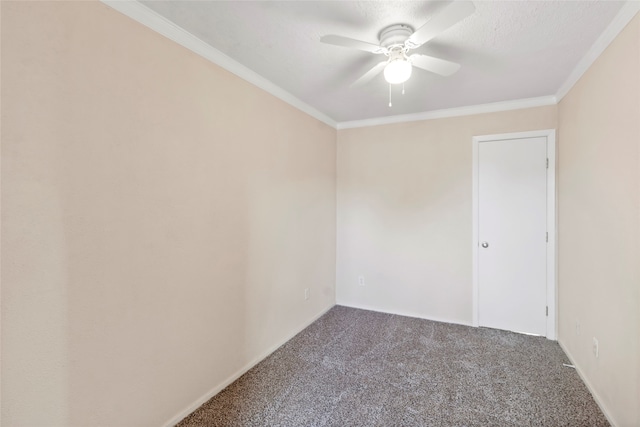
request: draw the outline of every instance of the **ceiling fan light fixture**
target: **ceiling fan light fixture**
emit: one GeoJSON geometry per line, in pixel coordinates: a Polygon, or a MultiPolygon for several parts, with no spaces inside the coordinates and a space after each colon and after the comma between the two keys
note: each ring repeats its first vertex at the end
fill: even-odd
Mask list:
{"type": "Polygon", "coordinates": [[[412,71],[412,66],[409,60],[402,58],[397,58],[389,61],[384,70],[384,76],[386,81],[391,84],[398,84],[406,82],[410,78],[412,71]]]}

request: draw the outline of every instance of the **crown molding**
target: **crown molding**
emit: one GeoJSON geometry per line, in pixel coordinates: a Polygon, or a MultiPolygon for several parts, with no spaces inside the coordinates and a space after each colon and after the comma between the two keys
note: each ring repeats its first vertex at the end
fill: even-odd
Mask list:
{"type": "Polygon", "coordinates": [[[539,97],[469,106],[424,112],[412,114],[391,116],[344,122],[338,123],[338,130],[381,125],[425,120],[454,117],[480,114],[530,108],[557,104],[555,96],[544,96],[539,97]]]}
{"type": "Polygon", "coordinates": [[[558,102],[565,96],[610,44],[633,18],[640,10],[640,1],[634,0],[628,0],[622,7],[618,13],[604,31],[598,38],[584,56],[578,63],[569,76],[556,93],[556,97],[558,102]]]}
{"type": "Polygon", "coordinates": [[[101,2],[186,48],[250,83],[337,130],[363,127],[479,114],[553,105],[557,104],[569,91],[628,23],[640,10],[640,1],[628,0],[604,31],[576,66],[555,95],[437,110],[404,115],[388,116],[361,120],[338,122],[293,95],[257,73],[251,70],[172,22],[135,0],[100,0],[101,2]]]}
{"type": "Polygon", "coordinates": [[[135,0],[99,0],[104,4],[188,49],[263,90],[311,116],[332,127],[337,129],[337,122],[260,75],[234,60],[222,52],[216,49],[192,34],[135,0]]]}

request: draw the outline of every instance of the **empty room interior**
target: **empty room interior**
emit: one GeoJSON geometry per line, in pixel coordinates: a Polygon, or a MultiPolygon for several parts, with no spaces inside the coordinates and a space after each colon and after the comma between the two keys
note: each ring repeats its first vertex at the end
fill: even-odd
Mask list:
{"type": "Polygon", "coordinates": [[[1,426],[37,426],[597,426],[640,427],[640,1],[302,1],[91,1],[0,1],[1,73],[1,426]]]}

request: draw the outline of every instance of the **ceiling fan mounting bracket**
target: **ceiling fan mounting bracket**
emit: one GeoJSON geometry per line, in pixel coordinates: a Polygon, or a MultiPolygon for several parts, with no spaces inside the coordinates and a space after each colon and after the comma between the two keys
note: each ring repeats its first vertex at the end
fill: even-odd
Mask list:
{"type": "Polygon", "coordinates": [[[386,48],[390,48],[397,45],[402,46],[404,43],[415,30],[410,26],[405,24],[395,24],[384,28],[385,29],[381,30],[378,36],[380,43],[380,45],[386,48]]]}

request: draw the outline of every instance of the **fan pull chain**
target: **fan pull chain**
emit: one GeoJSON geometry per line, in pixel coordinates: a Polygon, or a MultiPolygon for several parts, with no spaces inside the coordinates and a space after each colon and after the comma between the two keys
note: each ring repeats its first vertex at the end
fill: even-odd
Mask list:
{"type": "Polygon", "coordinates": [[[402,95],[406,94],[405,93],[405,85],[403,81],[402,86],[402,95]]]}
{"type": "Polygon", "coordinates": [[[389,102],[388,106],[391,107],[392,107],[391,94],[391,84],[389,84],[389,102]]]}

